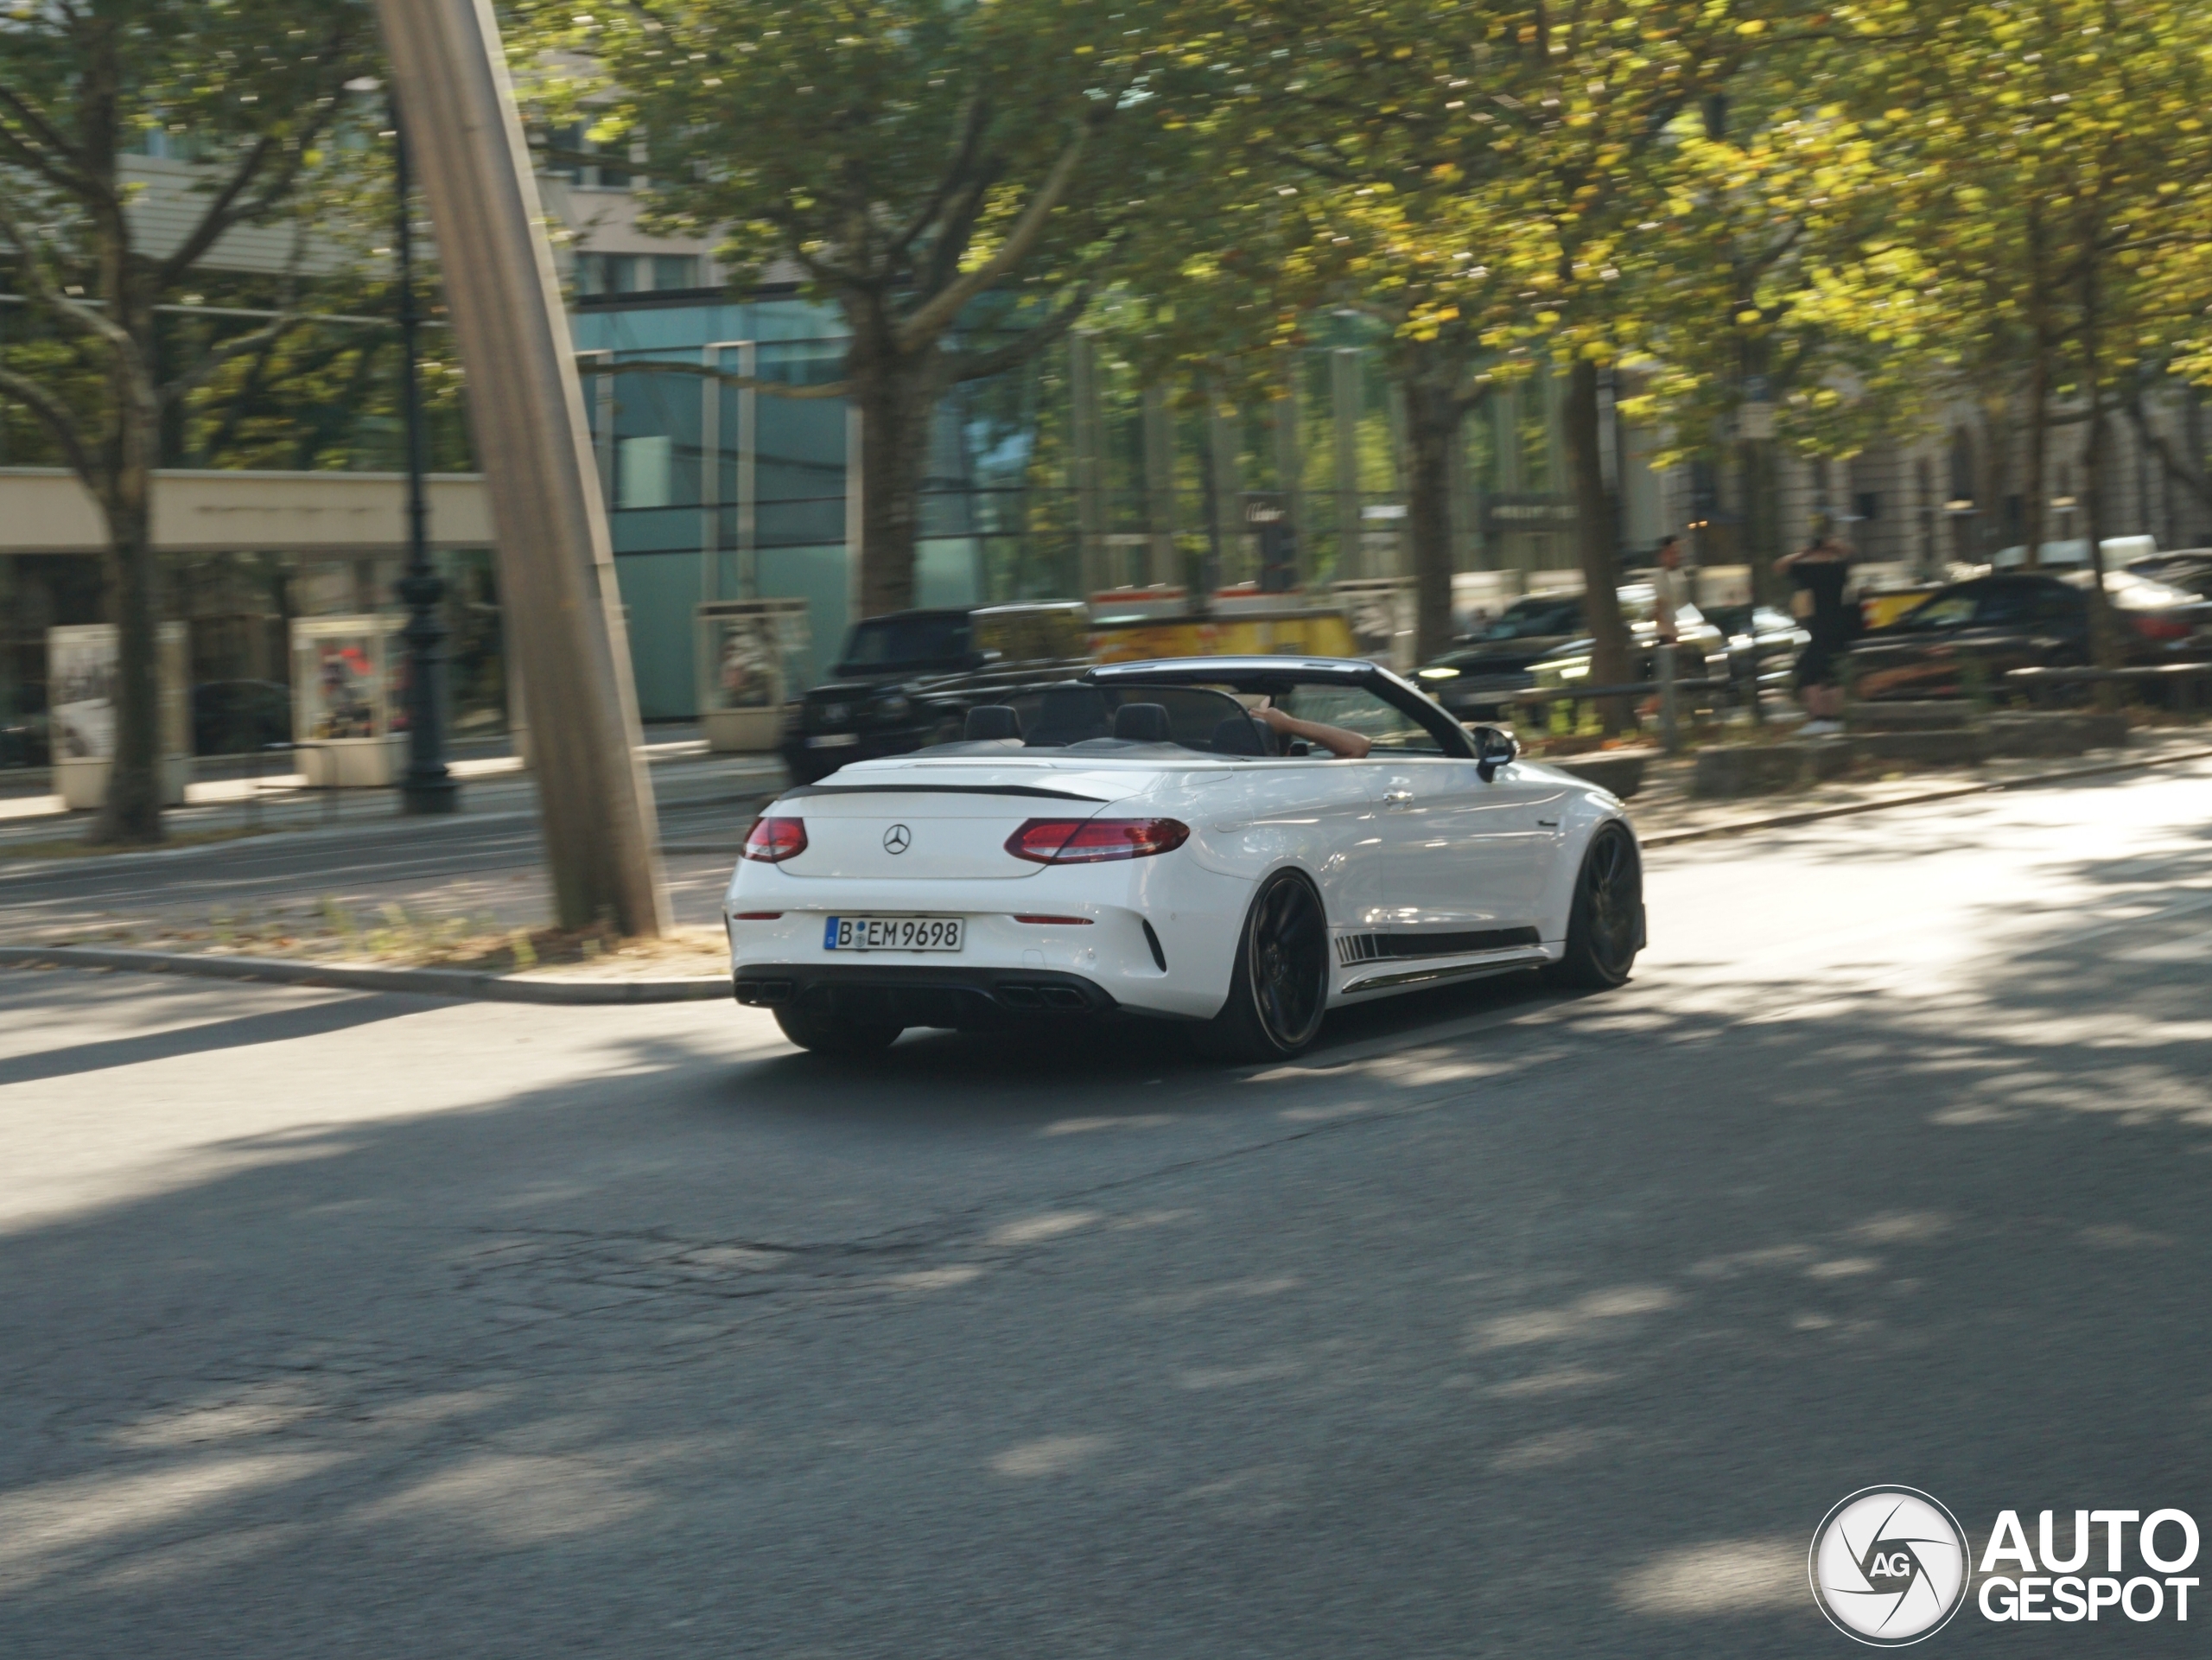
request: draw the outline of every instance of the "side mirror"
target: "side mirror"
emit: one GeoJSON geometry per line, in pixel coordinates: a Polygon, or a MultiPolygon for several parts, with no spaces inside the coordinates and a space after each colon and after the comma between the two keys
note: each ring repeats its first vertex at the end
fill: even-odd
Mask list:
{"type": "Polygon", "coordinates": [[[1493,781],[1498,767],[1514,760],[1519,752],[1516,741],[1510,730],[1494,726],[1483,725],[1473,728],[1472,733],[1476,751],[1478,775],[1484,783],[1493,781]]]}

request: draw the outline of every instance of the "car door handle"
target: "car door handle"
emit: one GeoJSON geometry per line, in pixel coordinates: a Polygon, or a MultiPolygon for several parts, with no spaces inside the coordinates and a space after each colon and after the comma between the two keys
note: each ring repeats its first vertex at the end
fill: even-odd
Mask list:
{"type": "Polygon", "coordinates": [[[1414,793],[1408,790],[1393,790],[1385,792],[1382,798],[1385,808],[1400,808],[1409,806],[1414,800],[1414,793]]]}

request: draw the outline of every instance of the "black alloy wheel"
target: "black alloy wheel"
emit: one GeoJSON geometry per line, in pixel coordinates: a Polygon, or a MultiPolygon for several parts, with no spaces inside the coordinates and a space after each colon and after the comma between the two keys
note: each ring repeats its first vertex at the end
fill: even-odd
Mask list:
{"type": "Polygon", "coordinates": [[[1639,853],[1631,835],[1618,823],[1607,823],[1593,834],[1579,874],[1572,903],[1565,955],[1546,972],[1554,984],[1586,989],[1610,989],[1626,983],[1645,938],[1639,853]]]}
{"type": "Polygon", "coordinates": [[[1201,1048],[1218,1059],[1249,1061],[1287,1058],[1304,1051],[1318,1035],[1325,1011],[1331,978],[1327,921],[1318,894],[1301,874],[1283,870],[1264,882],[1248,913],[1233,972],[1229,999],[1220,1014],[1198,1032],[1201,1048]]]}

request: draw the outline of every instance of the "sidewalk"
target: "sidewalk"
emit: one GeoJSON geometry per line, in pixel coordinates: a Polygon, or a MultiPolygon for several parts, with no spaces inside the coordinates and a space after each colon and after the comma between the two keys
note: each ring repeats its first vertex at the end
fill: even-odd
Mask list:
{"type": "MultiPolygon", "coordinates": [[[[389,824],[419,830],[440,821],[403,817],[397,789],[314,790],[298,773],[271,773],[264,777],[218,778],[189,785],[185,806],[169,810],[165,817],[173,848],[266,832],[346,829],[367,831],[389,824]]],[[[644,745],[658,805],[670,807],[734,798],[771,787],[784,777],[781,761],[772,754],[715,754],[699,739],[682,738],[644,745]]],[[[67,811],[58,794],[0,795],[0,870],[18,858],[69,856],[92,815],[67,811]]],[[[450,772],[461,785],[461,817],[475,821],[499,816],[537,816],[535,779],[515,754],[461,758],[450,763],[450,772]]]]}
{"type": "Polygon", "coordinates": [[[1879,779],[1838,779],[1784,792],[1720,799],[1699,798],[1689,792],[1696,760],[1694,754],[1654,760],[1647,768],[1641,791],[1624,804],[1643,843],[1650,847],[1759,830],[1945,797],[1966,798],[1996,789],[2023,786],[2063,787],[2069,778],[2101,778],[2135,769],[2212,755],[2212,727],[2190,728],[2139,728],[2124,747],[2095,750],[2074,759],[2024,758],[1990,760],[1979,766],[1901,771],[1879,779]]]}

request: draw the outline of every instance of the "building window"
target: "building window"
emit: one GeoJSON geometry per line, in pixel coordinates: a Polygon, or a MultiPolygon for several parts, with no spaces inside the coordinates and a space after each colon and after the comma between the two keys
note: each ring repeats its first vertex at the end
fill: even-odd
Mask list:
{"type": "Polygon", "coordinates": [[[601,145],[590,138],[586,124],[571,124],[552,130],[546,137],[547,158],[544,171],[549,176],[563,177],[574,185],[588,188],[626,189],[632,187],[632,175],[626,166],[611,166],[588,159],[603,154],[626,158],[626,144],[601,145]]]}
{"type": "Polygon", "coordinates": [[[623,509],[664,508],[672,504],[673,441],[664,434],[620,438],[618,444],[617,483],[617,506],[623,509]]]}
{"type": "Polygon", "coordinates": [[[576,289],[584,296],[622,296],[650,292],[691,289],[702,285],[702,260],[692,255],[640,255],[585,251],[576,255],[576,289]]]}
{"type": "Polygon", "coordinates": [[[637,292],[633,273],[639,262],[634,255],[583,252],[576,257],[577,290],[583,296],[608,296],[637,292]]]}

